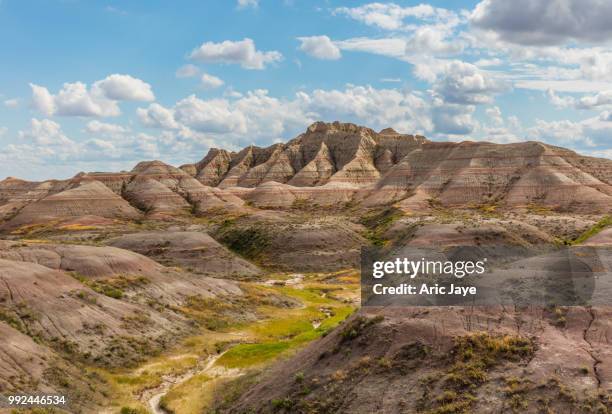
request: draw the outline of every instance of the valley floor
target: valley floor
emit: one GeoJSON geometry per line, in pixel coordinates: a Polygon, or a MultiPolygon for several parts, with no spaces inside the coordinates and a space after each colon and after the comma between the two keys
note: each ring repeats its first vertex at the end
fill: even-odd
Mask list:
{"type": "Polygon", "coordinates": [[[286,358],[311,341],[327,333],[350,315],[355,309],[358,291],[358,275],[351,271],[326,274],[274,274],[264,282],[244,282],[246,288],[272,292],[294,299],[300,304],[294,308],[281,308],[262,304],[257,310],[261,317],[253,322],[232,324],[220,330],[204,330],[200,334],[187,338],[177,347],[132,369],[108,370],[97,369],[98,373],[112,385],[112,393],[109,397],[110,405],[103,411],[109,414],[118,412],[135,413],[141,412],[191,414],[204,412],[220,399],[230,399],[234,397],[225,389],[228,383],[241,377],[253,379],[266,366],[280,358],[286,358]]]}

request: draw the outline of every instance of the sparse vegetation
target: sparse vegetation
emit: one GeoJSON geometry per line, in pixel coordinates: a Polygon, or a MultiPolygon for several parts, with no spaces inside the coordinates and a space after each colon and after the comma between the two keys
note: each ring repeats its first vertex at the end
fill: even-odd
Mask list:
{"type": "Polygon", "coordinates": [[[599,233],[606,228],[612,225],[612,216],[609,215],[604,217],[594,225],[585,231],[579,236],[570,242],[570,244],[575,245],[581,244],[588,239],[599,233]]]}
{"type": "MultiPolygon", "coordinates": [[[[424,390],[419,404],[422,410],[428,414],[457,413],[470,413],[471,408],[477,399],[474,395],[474,390],[478,389],[489,380],[488,371],[495,366],[506,361],[518,361],[531,357],[535,351],[535,346],[532,341],[526,338],[513,336],[493,336],[486,333],[478,333],[472,335],[455,338],[451,354],[453,359],[447,363],[448,368],[446,373],[439,378],[431,377],[430,381],[421,383],[424,390]],[[442,393],[436,396],[431,394],[437,388],[442,393]]],[[[523,383],[510,378],[503,392],[511,401],[511,407],[523,406],[520,401],[523,383]]]]}
{"type": "Polygon", "coordinates": [[[138,275],[120,275],[115,277],[104,279],[92,279],[72,271],[71,273],[73,277],[96,292],[115,299],[122,299],[125,294],[125,290],[143,286],[151,282],[146,277],[138,275]]]}
{"type": "Polygon", "coordinates": [[[230,249],[247,259],[254,260],[262,259],[262,256],[265,250],[271,243],[271,239],[269,231],[266,227],[259,225],[255,225],[244,227],[240,227],[233,224],[233,222],[224,222],[221,226],[217,233],[217,238],[230,249]]]}
{"type": "Polygon", "coordinates": [[[378,316],[370,318],[363,316],[359,316],[353,320],[344,327],[340,333],[341,339],[342,337],[341,343],[345,342],[350,341],[358,337],[371,326],[384,320],[384,316],[378,316]]]}
{"type": "Polygon", "coordinates": [[[360,221],[368,230],[365,235],[373,245],[381,247],[387,243],[384,235],[387,230],[392,226],[394,222],[403,217],[403,213],[399,210],[393,207],[389,207],[382,210],[375,210],[363,216],[360,221]]]}

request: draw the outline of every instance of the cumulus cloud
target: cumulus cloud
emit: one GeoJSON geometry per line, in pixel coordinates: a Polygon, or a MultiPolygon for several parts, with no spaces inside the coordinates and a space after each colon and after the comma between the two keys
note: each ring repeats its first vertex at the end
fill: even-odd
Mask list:
{"type": "Polygon", "coordinates": [[[598,107],[612,105],[612,90],[606,90],[591,96],[585,96],[579,99],[577,103],[577,107],[581,109],[592,109],[598,107]]]}
{"type": "Polygon", "coordinates": [[[301,41],[300,50],[317,59],[330,60],[336,60],[341,58],[341,53],[339,48],[331,40],[328,36],[323,35],[321,36],[300,37],[297,39],[301,41]]]}
{"type": "Polygon", "coordinates": [[[363,123],[375,128],[393,127],[401,131],[422,132],[431,130],[432,126],[429,114],[429,105],[423,98],[413,93],[392,89],[377,89],[370,86],[362,86],[349,85],[344,89],[324,90],[318,89],[310,93],[302,92],[297,95],[305,111],[315,114],[317,118],[328,120],[349,119],[363,123]]]}
{"type": "Polygon", "coordinates": [[[556,145],[568,146],[582,151],[593,152],[609,150],[609,138],[612,134],[612,124],[609,112],[605,111],[597,116],[577,121],[564,120],[556,121],[551,121],[537,120],[535,125],[527,130],[527,138],[541,140],[556,145]]]}
{"type": "Polygon", "coordinates": [[[451,41],[447,38],[453,34],[445,27],[427,25],[416,28],[411,36],[406,43],[406,54],[448,55],[455,54],[462,52],[464,47],[464,43],[456,38],[451,41]]]}
{"type": "Polygon", "coordinates": [[[477,5],[471,16],[471,22],[475,27],[493,32],[502,40],[513,43],[524,45],[555,45],[564,44],[570,41],[603,42],[612,39],[612,26],[609,21],[612,14],[612,2],[599,0],[518,0],[510,2],[506,0],[484,0],[477,5]]]}
{"type": "Polygon", "coordinates": [[[175,74],[177,78],[185,78],[194,77],[198,75],[199,73],[199,68],[196,66],[192,64],[187,64],[177,69],[177,70],[175,74]]]}
{"type": "Polygon", "coordinates": [[[269,95],[269,91],[261,89],[250,91],[244,94],[228,96],[224,99],[202,99],[192,95],[176,103],[173,107],[165,108],[155,102],[147,108],[138,108],[137,113],[142,124],[148,127],[177,131],[185,135],[194,134],[202,134],[223,139],[226,145],[248,143],[261,140],[263,145],[274,138],[286,138],[298,133],[315,120],[345,120],[364,124],[376,128],[393,127],[400,131],[423,133],[433,130],[430,112],[430,104],[424,97],[406,90],[388,89],[377,89],[370,86],[348,85],[342,89],[300,91],[291,99],[280,99],[269,95]]]}
{"type": "Polygon", "coordinates": [[[121,113],[117,101],[148,101],[155,100],[150,85],[140,80],[127,75],[115,74],[96,82],[89,88],[83,82],[64,83],[62,89],[56,94],[51,94],[47,88],[36,84],[30,84],[32,91],[32,107],[47,116],[57,115],[62,116],[102,117],[117,116],[121,113]]]}
{"type": "Polygon", "coordinates": [[[599,119],[604,122],[612,122],[612,112],[610,111],[605,111],[600,114],[599,119]]]}
{"type": "Polygon", "coordinates": [[[201,75],[201,82],[202,86],[206,89],[214,89],[220,87],[224,85],[224,81],[221,79],[215,76],[205,73],[201,75]]]}
{"type": "Polygon", "coordinates": [[[553,89],[549,89],[546,91],[546,95],[551,103],[558,108],[565,108],[572,107],[575,103],[575,99],[570,96],[559,96],[553,89]]]}
{"type": "Polygon", "coordinates": [[[507,88],[502,82],[494,78],[487,73],[480,70],[474,65],[460,61],[452,61],[443,68],[442,73],[434,85],[434,90],[443,98],[445,102],[456,104],[482,104],[491,103],[493,99],[493,95],[503,91],[507,88]]]}
{"type": "Polygon", "coordinates": [[[474,105],[462,105],[445,103],[439,99],[435,99],[432,110],[432,120],[434,127],[434,131],[437,133],[455,135],[465,135],[473,132],[477,125],[472,116],[475,110],[474,105]]]}
{"type": "Polygon", "coordinates": [[[88,122],[85,129],[88,133],[96,134],[119,135],[127,132],[128,131],[125,127],[115,124],[101,122],[97,120],[93,120],[88,122]]]}
{"type": "Polygon", "coordinates": [[[448,18],[454,14],[444,9],[438,9],[426,4],[422,4],[411,7],[404,7],[391,3],[370,3],[358,7],[350,8],[346,7],[336,8],[333,13],[344,15],[371,26],[375,26],[387,30],[398,30],[404,28],[412,28],[412,26],[405,27],[405,19],[409,18],[424,19],[429,19],[437,17],[442,18],[448,18]]]}
{"type": "Polygon", "coordinates": [[[74,144],[71,140],[65,136],[61,129],[60,124],[48,119],[44,119],[40,120],[33,117],[30,122],[30,129],[19,131],[18,136],[22,139],[32,142],[39,145],[59,145],[74,144]]]}
{"type": "Polygon", "coordinates": [[[32,91],[32,106],[47,116],[57,115],[62,116],[82,116],[86,117],[91,116],[116,116],[120,114],[120,110],[116,102],[107,98],[100,89],[94,89],[88,90],[86,84],[79,82],[73,83],[65,83],[60,91],[54,95],[49,92],[47,88],[34,84],[30,84],[32,91]]]}
{"type": "MultiPolygon", "coordinates": [[[[179,159],[183,162],[191,161],[190,154],[202,152],[214,142],[202,135],[192,131],[160,131],[159,134],[133,133],[128,129],[119,125],[92,121],[87,124],[85,131],[97,136],[83,140],[72,140],[66,137],[59,124],[50,120],[32,119],[30,128],[19,132],[20,142],[7,145],[4,152],[0,153],[0,160],[12,162],[11,167],[27,164],[36,169],[42,165],[48,169],[52,164],[55,168],[70,165],[69,171],[73,174],[79,170],[119,170],[127,168],[143,159],[163,157],[170,162],[179,159]]],[[[0,166],[7,166],[4,162],[0,166]]]]}
{"type": "Polygon", "coordinates": [[[29,83],[32,90],[32,107],[35,109],[48,116],[50,116],[54,114],[56,110],[55,98],[48,90],[47,88],[35,84],[29,83]]]}
{"type": "Polygon", "coordinates": [[[248,37],[240,41],[233,41],[227,40],[219,43],[211,42],[205,42],[197,48],[192,51],[189,57],[194,60],[205,63],[240,64],[242,68],[259,70],[264,69],[267,64],[282,61],[282,53],[275,51],[269,51],[263,52],[256,49],[254,41],[248,37]]]}
{"type": "Polygon", "coordinates": [[[153,103],[147,108],[137,108],[137,115],[141,123],[147,127],[167,129],[178,129],[179,125],[174,118],[174,110],[166,108],[159,104],[153,103]]]}
{"type": "Polygon", "coordinates": [[[98,88],[103,91],[103,92],[108,99],[119,101],[152,101],[156,99],[149,84],[141,80],[128,75],[117,74],[113,74],[104,79],[94,83],[93,88],[98,88]]]}
{"type": "Polygon", "coordinates": [[[223,99],[206,100],[202,100],[192,95],[176,103],[175,110],[175,119],[186,126],[200,132],[221,133],[246,133],[246,117],[241,113],[232,109],[228,101],[223,99]]]}
{"type": "Polygon", "coordinates": [[[7,132],[9,130],[5,127],[0,127],[0,138],[4,136],[7,132]]]}
{"type": "Polygon", "coordinates": [[[494,107],[487,108],[485,112],[493,124],[497,126],[502,125],[504,122],[500,108],[498,106],[494,106],[494,107]]]}
{"type": "Polygon", "coordinates": [[[582,144],[591,147],[595,146],[592,140],[585,132],[585,124],[568,120],[552,121],[537,120],[534,126],[526,130],[527,138],[533,140],[538,140],[556,144],[557,145],[582,144]]]}

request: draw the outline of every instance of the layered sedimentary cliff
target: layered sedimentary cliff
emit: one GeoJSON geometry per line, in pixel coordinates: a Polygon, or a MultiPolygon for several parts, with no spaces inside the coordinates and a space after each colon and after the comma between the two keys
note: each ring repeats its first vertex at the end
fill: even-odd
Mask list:
{"type": "Polygon", "coordinates": [[[36,183],[10,178],[0,182],[0,219],[4,220],[4,226],[15,227],[41,218],[45,220],[85,215],[129,219],[142,215],[162,217],[168,215],[200,213],[216,208],[240,210],[247,206],[286,208],[305,202],[315,206],[337,205],[350,202],[370,206],[396,203],[403,210],[417,210],[436,205],[468,207],[491,205],[498,207],[524,207],[534,205],[563,210],[600,212],[609,210],[612,203],[612,161],[582,156],[572,151],[536,142],[497,144],[485,142],[432,142],[421,136],[399,134],[390,128],[379,132],[352,124],[317,122],[295,139],[265,148],[250,146],[236,153],[213,148],[201,161],[176,168],[159,161],[140,162],[131,172],[111,173],[81,173],[69,180],[36,183]]]}

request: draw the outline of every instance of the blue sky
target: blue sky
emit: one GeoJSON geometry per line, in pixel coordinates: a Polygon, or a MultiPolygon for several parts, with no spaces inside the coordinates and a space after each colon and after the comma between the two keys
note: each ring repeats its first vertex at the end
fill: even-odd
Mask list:
{"type": "Polygon", "coordinates": [[[174,2],[150,0],[117,2],[73,0],[0,1],[0,34],[4,40],[0,55],[0,175],[30,179],[67,178],[81,171],[130,169],[137,161],[157,158],[176,165],[201,159],[211,146],[236,149],[248,144],[267,145],[296,136],[315,120],[355,122],[378,130],[389,126],[406,133],[420,133],[436,140],[485,140],[504,143],[525,140],[539,140],[598,156],[612,157],[612,30],[608,22],[612,6],[599,0],[515,0],[396,2],[283,0],[190,1],[174,2]]]}

